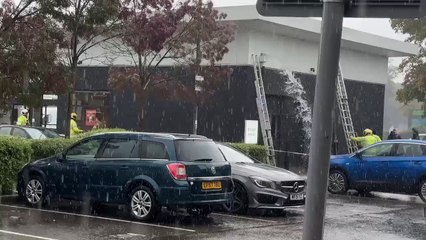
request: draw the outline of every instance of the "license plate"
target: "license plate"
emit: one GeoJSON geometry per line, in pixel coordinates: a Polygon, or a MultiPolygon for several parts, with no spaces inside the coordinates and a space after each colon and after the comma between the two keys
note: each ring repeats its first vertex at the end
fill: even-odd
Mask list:
{"type": "Polygon", "coordinates": [[[303,200],[304,198],[304,194],[291,194],[290,196],[290,200],[303,200]]]}
{"type": "Polygon", "coordinates": [[[216,181],[212,182],[202,182],[202,189],[204,190],[221,189],[222,189],[222,185],[220,181],[216,181]]]}

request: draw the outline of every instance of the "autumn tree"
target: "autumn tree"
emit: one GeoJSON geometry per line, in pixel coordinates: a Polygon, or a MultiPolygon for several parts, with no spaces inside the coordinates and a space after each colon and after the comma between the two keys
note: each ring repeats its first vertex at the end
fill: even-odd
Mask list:
{"type": "Polygon", "coordinates": [[[187,0],[183,1],[167,0],[154,0],[150,1],[132,0],[124,0],[120,16],[122,21],[123,34],[119,41],[111,42],[112,48],[117,56],[127,56],[130,60],[131,67],[113,67],[110,72],[109,83],[114,89],[131,89],[136,93],[142,108],[138,109],[140,114],[139,118],[142,124],[145,111],[145,105],[148,98],[153,95],[166,99],[185,99],[201,102],[210,96],[227,73],[226,69],[214,66],[228,51],[227,44],[233,40],[234,34],[234,26],[223,21],[227,17],[213,8],[212,2],[203,3],[199,0],[187,0]],[[197,97],[194,90],[193,79],[188,85],[176,78],[171,74],[158,69],[167,61],[167,65],[172,65],[185,68],[192,73],[192,80],[196,74],[201,75],[205,78],[203,83],[205,91],[202,95],[204,98],[197,97]]]}
{"type": "Polygon", "coordinates": [[[408,34],[408,37],[406,41],[419,45],[420,49],[419,54],[414,56],[410,56],[404,59],[398,69],[405,74],[403,85],[403,88],[397,91],[397,100],[405,104],[407,104],[413,101],[417,101],[423,104],[424,108],[426,105],[426,46],[426,18],[418,18],[416,19],[397,19],[391,20],[391,25],[394,30],[399,33],[408,34]]]}
{"type": "Polygon", "coordinates": [[[0,109],[7,111],[16,100],[29,107],[40,108],[42,104],[42,95],[45,93],[56,93],[61,92],[64,80],[64,68],[58,61],[59,57],[56,51],[57,46],[61,41],[62,37],[51,25],[49,21],[39,14],[39,5],[36,5],[35,1],[23,0],[16,5],[11,1],[3,1],[0,7],[0,109]]]}
{"type": "Polygon", "coordinates": [[[106,41],[114,38],[120,35],[120,31],[117,27],[119,22],[120,0],[69,0],[65,1],[61,0],[38,0],[41,7],[41,13],[48,18],[52,19],[55,23],[57,28],[62,30],[64,38],[63,44],[59,46],[64,56],[64,64],[67,68],[69,74],[67,88],[68,102],[66,128],[66,135],[69,136],[69,131],[70,115],[74,107],[74,102],[73,95],[78,77],[77,69],[79,64],[87,60],[92,60],[98,56],[89,55],[89,50],[100,45],[106,41]]]}
{"type": "Polygon", "coordinates": [[[10,0],[4,0],[0,5],[0,35],[5,32],[9,31],[15,24],[16,22],[21,21],[30,16],[32,16],[38,13],[40,9],[39,10],[39,5],[36,4],[36,0],[23,0],[19,1],[17,6],[14,1],[10,0]]]}

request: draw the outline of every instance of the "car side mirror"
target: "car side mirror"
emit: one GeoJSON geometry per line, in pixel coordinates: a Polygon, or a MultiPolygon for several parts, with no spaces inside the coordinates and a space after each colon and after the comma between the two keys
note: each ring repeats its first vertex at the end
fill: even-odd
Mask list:
{"type": "Polygon", "coordinates": [[[358,151],[355,153],[355,155],[358,159],[362,160],[362,153],[358,151]]]}
{"type": "Polygon", "coordinates": [[[64,153],[60,152],[62,153],[58,153],[56,156],[57,161],[60,162],[64,162],[66,158],[64,153]]]}

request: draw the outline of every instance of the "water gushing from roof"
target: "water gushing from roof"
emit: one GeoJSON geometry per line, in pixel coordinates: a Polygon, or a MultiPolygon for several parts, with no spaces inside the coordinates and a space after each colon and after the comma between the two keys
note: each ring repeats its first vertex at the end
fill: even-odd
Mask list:
{"type": "Polygon", "coordinates": [[[283,90],[288,96],[292,98],[296,106],[296,119],[302,123],[303,127],[304,140],[305,150],[308,150],[309,140],[311,137],[312,115],[312,111],[310,106],[306,98],[306,91],[301,83],[299,78],[294,77],[293,71],[285,70],[281,71],[282,78],[284,81],[284,85],[283,90]]]}

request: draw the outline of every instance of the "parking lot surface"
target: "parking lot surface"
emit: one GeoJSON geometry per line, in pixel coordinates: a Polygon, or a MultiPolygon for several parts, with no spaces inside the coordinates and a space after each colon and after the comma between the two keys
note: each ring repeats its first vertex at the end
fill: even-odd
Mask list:
{"type": "MultiPolygon", "coordinates": [[[[28,208],[14,196],[2,196],[0,200],[0,239],[26,240],[31,239],[56,240],[80,239],[84,240],[127,239],[131,240],[138,239],[234,239],[238,240],[263,239],[301,239],[303,224],[303,208],[291,208],[283,215],[267,212],[253,212],[243,216],[217,212],[206,218],[196,218],[181,214],[174,214],[167,212],[163,212],[157,221],[150,223],[135,222],[129,219],[122,208],[107,206],[102,206],[97,212],[93,213],[86,207],[74,202],[67,202],[53,203],[49,208],[37,209],[28,208]]],[[[327,210],[325,232],[325,239],[384,239],[388,240],[399,239],[407,240],[416,239],[426,239],[426,206],[418,197],[376,193],[364,198],[353,193],[345,196],[330,195],[327,204],[327,210]]]]}

